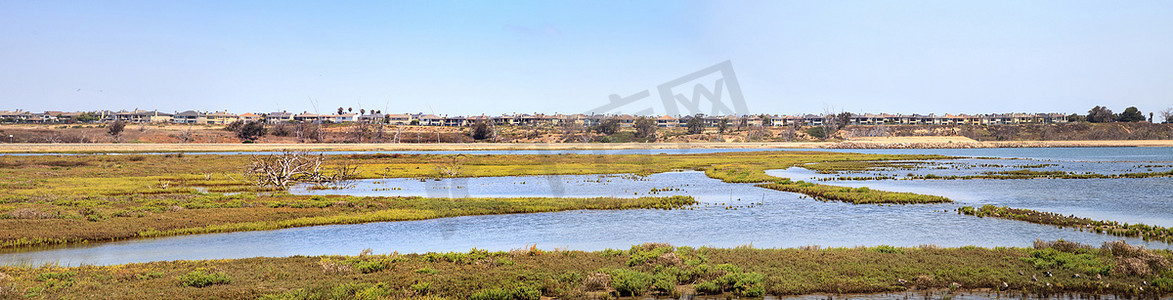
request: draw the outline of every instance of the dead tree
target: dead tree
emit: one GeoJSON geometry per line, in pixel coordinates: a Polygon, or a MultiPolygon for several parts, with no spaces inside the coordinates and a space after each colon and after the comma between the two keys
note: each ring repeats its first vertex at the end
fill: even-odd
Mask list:
{"type": "Polygon", "coordinates": [[[300,151],[285,151],[279,154],[260,156],[252,156],[249,164],[242,172],[246,179],[260,186],[268,186],[287,187],[296,183],[308,183],[325,184],[341,182],[355,178],[357,173],[357,167],[346,164],[335,166],[329,174],[323,172],[323,163],[327,158],[323,155],[300,151]]]}
{"type": "Polygon", "coordinates": [[[444,159],[441,163],[434,166],[439,176],[445,178],[459,177],[463,170],[463,163],[464,157],[463,153],[458,155],[454,155],[444,159]]]}

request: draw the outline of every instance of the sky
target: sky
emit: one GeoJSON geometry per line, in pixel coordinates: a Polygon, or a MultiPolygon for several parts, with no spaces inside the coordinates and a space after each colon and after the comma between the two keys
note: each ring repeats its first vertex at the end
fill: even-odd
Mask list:
{"type": "MultiPolygon", "coordinates": [[[[1101,104],[1118,112],[1135,105],[1145,114],[1173,106],[1173,1],[465,1],[128,1],[49,1],[1,0],[0,5],[0,110],[126,110],[267,112],[276,111],[329,113],[340,107],[398,112],[464,115],[515,113],[583,113],[608,104],[611,94],[626,97],[649,89],[651,105],[662,105],[657,86],[724,61],[730,61],[748,113],[791,114],[832,112],[927,113],[1079,112],[1101,104]]],[[[722,101],[732,101],[728,77],[722,101]]]]}

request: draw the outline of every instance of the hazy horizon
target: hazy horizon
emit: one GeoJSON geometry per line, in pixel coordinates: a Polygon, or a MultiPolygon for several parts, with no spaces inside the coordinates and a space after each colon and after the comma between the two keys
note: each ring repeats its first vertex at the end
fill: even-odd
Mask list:
{"type": "Polygon", "coordinates": [[[1017,112],[1083,113],[1099,104],[1119,112],[1132,105],[1147,114],[1173,105],[1173,1],[1031,1],[934,2],[666,1],[594,1],[481,3],[368,1],[344,3],[207,1],[16,1],[0,1],[0,110],[126,110],[267,112],[276,111],[333,113],[339,106],[396,113],[415,112],[460,115],[516,113],[583,113],[608,104],[610,94],[626,97],[650,89],[649,101],[659,101],[656,86],[726,60],[731,61],[749,114],[793,114],[825,112],[975,114],[1017,112]]]}

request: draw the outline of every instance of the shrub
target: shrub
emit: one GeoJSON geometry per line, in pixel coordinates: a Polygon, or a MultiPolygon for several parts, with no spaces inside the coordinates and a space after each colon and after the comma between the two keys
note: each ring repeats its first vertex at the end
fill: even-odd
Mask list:
{"type": "Polygon", "coordinates": [[[394,263],[407,260],[402,257],[373,257],[368,255],[366,256],[354,257],[341,261],[337,261],[327,258],[322,258],[319,263],[324,271],[332,273],[345,273],[353,270],[357,270],[364,274],[381,271],[388,268],[394,263]]]}
{"type": "Polygon", "coordinates": [[[810,135],[812,137],[820,139],[824,138],[828,135],[827,134],[823,127],[812,127],[805,130],[804,130],[806,134],[810,135]]]}
{"type": "Polygon", "coordinates": [[[976,213],[975,208],[971,206],[963,206],[959,208],[958,209],[959,214],[970,215],[975,215],[976,213]]]}
{"type": "Polygon", "coordinates": [[[515,287],[503,288],[496,288],[478,291],[471,296],[470,299],[475,300],[539,300],[541,297],[541,292],[537,289],[526,286],[513,286],[515,287]]]}
{"type": "Polygon", "coordinates": [[[882,245],[872,248],[872,250],[873,250],[880,253],[895,254],[899,254],[904,252],[902,249],[887,245],[882,245]]]}
{"type": "Polygon", "coordinates": [[[642,272],[629,270],[620,269],[609,272],[611,276],[611,287],[615,289],[621,296],[637,296],[641,295],[651,287],[654,282],[652,276],[642,272]]]}
{"type": "MultiPolygon", "coordinates": [[[[654,278],[653,289],[657,292],[662,294],[674,296],[677,294],[676,287],[678,281],[677,275],[672,272],[664,272],[655,275],[654,278]]],[[[677,274],[679,271],[677,269],[677,274]]]]}
{"type": "Polygon", "coordinates": [[[212,285],[221,284],[226,284],[231,283],[231,278],[222,272],[207,273],[203,270],[195,270],[183,275],[178,278],[179,282],[182,286],[196,287],[199,288],[212,285]]]}
{"type": "Polygon", "coordinates": [[[722,289],[721,286],[711,281],[706,281],[694,285],[694,290],[698,293],[706,295],[714,295],[722,293],[722,289]]]}
{"type": "Polygon", "coordinates": [[[1030,250],[1030,257],[1023,258],[1023,260],[1034,265],[1038,269],[1066,269],[1089,274],[1097,274],[1108,275],[1113,267],[1100,259],[1102,258],[1090,253],[1078,253],[1062,252],[1052,248],[1047,248],[1040,250],[1030,250]]]}
{"type": "MultiPolygon", "coordinates": [[[[634,246],[630,251],[631,255],[628,261],[628,266],[633,266],[642,265],[648,263],[653,263],[661,261],[660,257],[670,254],[674,249],[669,246],[649,246],[647,244],[634,246]]],[[[672,253],[671,257],[664,257],[663,261],[668,259],[670,264],[673,257],[677,261],[681,260],[672,253]]]]}
{"type": "Polygon", "coordinates": [[[362,273],[371,273],[380,271],[385,269],[389,267],[390,263],[388,260],[382,259],[375,259],[373,260],[363,260],[359,261],[354,264],[357,269],[362,273]]]}
{"type": "Polygon", "coordinates": [[[758,273],[730,273],[712,281],[720,286],[723,291],[730,291],[737,295],[755,297],[749,293],[756,293],[759,297],[764,290],[762,283],[765,279],[765,275],[758,273]]]}
{"type": "Polygon", "coordinates": [[[321,297],[319,298],[338,299],[381,299],[385,298],[391,294],[391,289],[384,283],[371,284],[367,283],[351,283],[337,286],[331,289],[329,297],[321,297]]]}
{"type": "Polygon", "coordinates": [[[49,280],[67,281],[72,280],[73,276],[77,274],[73,272],[44,272],[46,273],[41,273],[36,276],[36,281],[51,281],[49,280]]]}
{"type": "Polygon", "coordinates": [[[503,289],[497,288],[493,288],[495,289],[482,290],[475,293],[471,296],[470,300],[513,300],[512,295],[507,291],[503,289]]]}
{"type": "Polygon", "coordinates": [[[600,255],[604,257],[612,257],[619,256],[624,254],[624,250],[619,250],[607,248],[608,249],[603,250],[601,254],[600,255]]]}
{"type": "Polygon", "coordinates": [[[1152,285],[1157,288],[1161,291],[1173,291],[1173,274],[1165,275],[1169,277],[1164,277],[1153,280],[1152,285]]]}
{"type": "Polygon", "coordinates": [[[422,282],[411,285],[410,287],[415,293],[417,295],[427,295],[430,291],[430,283],[428,282],[422,282]]]}

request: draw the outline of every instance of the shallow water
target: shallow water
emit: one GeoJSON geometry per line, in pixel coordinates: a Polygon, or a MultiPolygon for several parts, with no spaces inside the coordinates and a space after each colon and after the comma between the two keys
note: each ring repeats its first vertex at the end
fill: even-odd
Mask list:
{"type": "MultiPolygon", "coordinates": [[[[856,181],[818,181],[822,184],[853,187],[866,187],[879,190],[939,195],[950,198],[959,205],[978,206],[988,204],[1036,210],[1095,219],[1173,227],[1173,178],[1146,178],[1094,179],[1020,179],[1012,180],[990,179],[952,180],[878,180],[856,181]]],[[[795,167],[784,170],[767,170],[768,175],[806,181],[833,176],[795,167]]],[[[958,171],[929,169],[912,171],[895,171],[895,173],[925,173],[953,175],[958,171]]],[[[1107,174],[1115,173],[1116,164],[1105,164],[1099,169],[1090,166],[1085,168],[1107,174]]],[[[1083,164],[1078,162],[1059,162],[1060,170],[1083,164]]],[[[852,174],[848,176],[868,176],[868,174],[852,174]]],[[[959,173],[973,173],[965,170],[959,173]]]]}
{"type": "MultiPolygon", "coordinates": [[[[1030,246],[1035,239],[1062,239],[1094,244],[1120,238],[1023,222],[958,215],[954,210],[961,205],[995,204],[1126,222],[1173,226],[1173,178],[1116,179],[932,180],[833,181],[821,183],[948,196],[957,202],[947,204],[879,206],[816,201],[800,195],[759,188],[746,184],[728,184],[707,177],[699,171],[660,173],[645,177],[618,175],[495,177],[440,180],[396,179],[363,180],[346,190],[323,190],[293,189],[294,193],[381,196],[466,197],[626,197],[677,195],[693,195],[701,204],[686,210],[569,211],[546,213],[462,217],[416,221],[323,226],[265,231],[185,236],[83,245],[37,251],[0,254],[0,264],[22,263],[105,264],[167,260],[334,254],[355,254],[368,247],[377,252],[403,252],[466,251],[471,248],[508,250],[534,244],[544,249],[560,248],[582,250],[622,249],[645,242],[664,242],[676,245],[730,247],[749,244],[766,248],[817,245],[836,247],[935,244],[941,246],[1030,246]],[[669,189],[653,194],[652,189],[669,189]]],[[[992,169],[981,164],[1001,164],[996,170],[1015,169],[1007,166],[1054,164],[1031,170],[1077,170],[1103,173],[1130,172],[1145,166],[1173,162],[1173,148],[1022,148],[1014,149],[850,150],[828,150],[838,152],[1002,157],[1011,159],[968,159],[940,161],[945,168],[898,169],[874,172],[881,175],[930,174],[975,174],[992,169]]],[[[561,151],[461,151],[444,153],[506,154],[562,153],[605,154],[671,153],[700,153],[738,151],[760,151],[765,149],[671,149],[667,150],[561,151]]],[[[798,168],[768,171],[770,175],[808,180],[829,176],[798,168]]],[[[1128,239],[1130,243],[1156,248],[1173,248],[1169,244],[1128,239]]],[[[439,153],[419,151],[386,153],[439,153]]]]}
{"type": "MultiPolygon", "coordinates": [[[[0,254],[0,262],[112,264],[164,260],[336,254],[355,254],[368,247],[378,252],[418,253],[440,251],[465,251],[469,249],[508,250],[535,244],[544,249],[560,248],[582,250],[622,249],[645,242],[663,242],[676,245],[728,247],[751,244],[763,248],[783,248],[816,245],[839,247],[887,245],[906,246],[933,244],[946,247],[975,246],[1030,246],[1035,239],[1062,239],[1094,244],[1119,238],[1023,222],[957,215],[956,207],[973,204],[974,198],[948,204],[889,206],[820,202],[795,194],[754,187],[748,184],[730,184],[706,177],[702,172],[689,171],[656,174],[644,177],[596,175],[549,177],[542,176],[471,178],[463,181],[421,181],[412,179],[372,180],[355,192],[364,195],[416,195],[434,197],[452,197],[452,186],[467,187],[457,194],[475,197],[504,196],[643,196],[655,188],[674,189],[657,195],[692,195],[702,203],[690,210],[570,211],[550,213],[474,216],[415,221],[322,226],[268,231],[200,235],[117,242],[31,252],[0,254]],[[435,187],[445,187],[429,193],[429,182],[435,187]],[[372,190],[395,186],[403,190],[372,190]],[[560,195],[550,187],[562,185],[560,195]]],[[[1129,239],[1129,243],[1144,244],[1152,248],[1170,248],[1169,244],[1129,239]]],[[[321,194],[349,192],[342,190],[302,191],[321,194]]],[[[1119,210],[1131,207],[1128,199],[1120,199],[1119,210]]]]}

